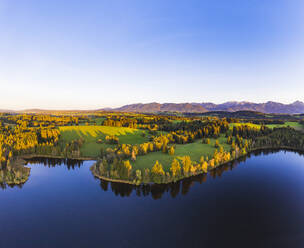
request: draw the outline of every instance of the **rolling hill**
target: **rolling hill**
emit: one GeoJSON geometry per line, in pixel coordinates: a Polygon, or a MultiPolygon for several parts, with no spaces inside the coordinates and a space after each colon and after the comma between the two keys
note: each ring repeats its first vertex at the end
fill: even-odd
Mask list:
{"type": "Polygon", "coordinates": [[[255,111],[264,113],[285,114],[299,114],[304,113],[304,103],[299,101],[289,104],[284,104],[282,103],[269,101],[265,103],[239,102],[234,101],[230,102],[226,102],[221,104],[207,103],[182,103],[178,104],[172,103],[165,103],[161,104],[156,102],[144,104],[142,103],[126,105],[112,110],[116,111],[129,112],[143,112],[147,113],[158,112],[200,112],[202,113],[210,111],[226,111],[230,112],[241,111],[255,111]]]}

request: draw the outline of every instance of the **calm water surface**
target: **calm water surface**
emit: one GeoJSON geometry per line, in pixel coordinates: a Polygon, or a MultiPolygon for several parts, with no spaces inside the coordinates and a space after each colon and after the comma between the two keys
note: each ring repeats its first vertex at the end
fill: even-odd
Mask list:
{"type": "Polygon", "coordinates": [[[127,185],[106,183],[94,178],[89,169],[93,161],[80,162],[72,161],[64,162],[60,160],[33,161],[27,165],[32,169],[29,179],[22,187],[7,187],[0,190],[0,248],[23,247],[38,248],[49,247],[197,247],[293,247],[304,248],[304,156],[295,153],[281,151],[277,153],[254,155],[245,161],[225,166],[210,175],[197,177],[166,186],[155,186],[135,188],[127,185]]]}

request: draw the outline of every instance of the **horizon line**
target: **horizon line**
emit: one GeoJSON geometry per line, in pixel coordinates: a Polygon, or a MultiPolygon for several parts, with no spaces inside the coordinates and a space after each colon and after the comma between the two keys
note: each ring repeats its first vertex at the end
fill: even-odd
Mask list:
{"type": "Polygon", "coordinates": [[[4,111],[20,112],[24,111],[23,112],[36,110],[43,111],[97,111],[110,110],[114,110],[125,106],[141,104],[164,104],[204,104],[208,103],[212,104],[219,105],[227,103],[242,103],[261,104],[265,104],[271,102],[278,103],[286,105],[289,105],[298,102],[304,103],[303,101],[297,100],[290,102],[283,102],[270,100],[261,102],[248,101],[244,100],[240,101],[232,100],[228,101],[222,102],[221,103],[217,103],[209,101],[203,102],[155,102],[157,101],[149,102],[142,102],[132,103],[121,105],[117,107],[106,107],[86,108],[76,108],[78,107],[72,108],[51,108],[53,107],[47,108],[32,107],[26,108],[0,108],[0,111],[6,112],[4,111]]]}

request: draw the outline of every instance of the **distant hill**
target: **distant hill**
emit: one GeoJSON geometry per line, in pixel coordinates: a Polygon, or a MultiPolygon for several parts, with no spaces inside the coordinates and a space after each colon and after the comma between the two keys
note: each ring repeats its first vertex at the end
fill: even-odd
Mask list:
{"type": "Polygon", "coordinates": [[[304,113],[304,103],[299,101],[289,104],[284,104],[282,103],[269,101],[265,103],[239,102],[234,101],[230,102],[226,102],[221,104],[207,103],[182,103],[178,104],[172,103],[167,103],[161,104],[156,102],[152,103],[142,104],[142,103],[126,105],[112,110],[116,111],[129,112],[143,112],[147,113],[164,112],[190,112],[188,113],[196,112],[200,112],[202,113],[212,111],[226,111],[230,112],[241,111],[253,111],[265,113],[282,114],[300,114],[304,113]]]}
{"type": "Polygon", "coordinates": [[[0,109],[0,113],[11,113],[15,112],[15,111],[3,109],[0,109]]]}
{"type": "Polygon", "coordinates": [[[285,104],[277,102],[270,101],[263,103],[257,103],[242,101],[243,102],[231,101],[220,104],[215,104],[210,102],[196,103],[163,103],[163,104],[155,102],[145,104],[141,103],[127,105],[117,108],[106,108],[94,110],[58,110],[36,109],[29,109],[18,111],[0,109],[0,113],[6,112],[11,113],[31,113],[44,114],[57,113],[61,114],[68,113],[75,113],[84,112],[82,113],[101,111],[108,111],[131,112],[147,113],[168,112],[195,113],[217,112],[222,111],[228,112],[247,111],[251,111],[268,114],[303,114],[304,117],[304,102],[298,101],[294,102],[290,104],[285,104]]]}
{"type": "Polygon", "coordinates": [[[207,112],[207,110],[202,106],[198,104],[184,103],[179,104],[171,103],[166,103],[162,104],[158,103],[150,103],[146,104],[138,103],[140,104],[136,104],[126,105],[122,107],[114,109],[114,110],[118,111],[127,112],[174,112],[207,112]]]}

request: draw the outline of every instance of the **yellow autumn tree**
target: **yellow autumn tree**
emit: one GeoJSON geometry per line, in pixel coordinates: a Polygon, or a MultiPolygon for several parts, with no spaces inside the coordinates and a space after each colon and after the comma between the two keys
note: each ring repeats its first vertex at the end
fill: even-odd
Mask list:
{"type": "Polygon", "coordinates": [[[174,177],[180,176],[181,172],[181,167],[179,162],[178,162],[175,158],[172,162],[170,170],[172,174],[173,178],[174,177]]]}
{"type": "Polygon", "coordinates": [[[127,175],[129,178],[132,169],[132,165],[131,165],[129,160],[125,160],[127,161],[124,161],[124,167],[125,167],[127,171],[127,175]]]}
{"type": "Polygon", "coordinates": [[[201,162],[201,170],[205,173],[209,172],[208,171],[208,164],[205,160],[202,164],[201,162]]]}
{"type": "Polygon", "coordinates": [[[190,170],[192,162],[191,161],[190,156],[184,156],[182,159],[183,171],[185,176],[187,176],[190,170]]]}
{"type": "Polygon", "coordinates": [[[172,146],[171,146],[168,152],[170,156],[171,154],[171,156],[174,155],[175,151],[174,147],[172,146]]]}
{"type": "Polygon", "coordinates": [[[165,173],[162,166],[159,162],[158,159],[152,168],[151,172],[154,174],[160,175],[164,175],[165,173]]]}
{"type": "Polygon", "coordinates": [[[164,182],[165,177],[165,173],[162,166],[158,161],[158,159],[154,165],[151,170],[151,174],[153,181],[153,182],[157,183],[161,183],[164,182]]]}

